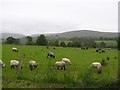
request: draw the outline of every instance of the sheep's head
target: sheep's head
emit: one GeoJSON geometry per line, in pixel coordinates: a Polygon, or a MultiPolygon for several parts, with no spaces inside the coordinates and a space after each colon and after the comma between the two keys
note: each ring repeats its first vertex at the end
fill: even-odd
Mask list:
{"type": "Polygon", "coordinates": [[[68,61],[69,64],[72,64],[71,61],[68,61]]]}
{"type": "Polygon", "coordinates": [[[53,55],[53,58],[55,58],[55,55],[53,55]]]}
{"type": "Polygon", "coordinates": [[[38,66],[38,64],[35,64],[34,67],[37,68],[38,66]]]}
{"type": "Polygon", "coordinates": [[[2,67],[5,67],[5,64],[3,64],[2,67]]]}

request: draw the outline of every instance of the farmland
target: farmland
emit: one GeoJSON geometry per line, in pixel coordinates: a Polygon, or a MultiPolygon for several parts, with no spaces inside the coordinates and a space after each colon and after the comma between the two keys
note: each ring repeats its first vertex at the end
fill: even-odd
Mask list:
{"type": "Polygon", "coordinates": [[[24,88],[22,87],[30,88],[34,87],[35,88],[74,88],[96,87],[100,87],[110,83],[116,82],[118,79],[118,50],[114,49],[109,50],[103,49],[107,52],[103,53],[98,53],[97,54],[96,49],[91,48],[87,50],[82,50],[79,48],[68,48],[56,47],[56,49],[52,49],[54,48],[50,46],[48,50],[45,46],[36,46],[16,45],[8,45],[3,44],[2,47],[2,58],[3,62],[7,65],[3,68],[2,73],[3,85],[1,85],[5,88],[24,88]],[[16,73],[16,69],[11,69],[9,65],[9,61],[13,59],[21,60],[20,59],[20,55],[24,53],[25,54],[25,58],[23,60],[23,64],[24,66],[22,70],[21,69],[17,75],[16,73]],[[102,73],[100,74],[98,74],[96,70],[93,70],[88,68],[91,63],[95,61],[101,61],[102,59],[106,60],[107,64],[107,66],[104,66],[102,69],[102,73]],[[52,65],[57,61],[61,60],[64,57],[66,57],[70,59],[72,63],[71,65],[67,65],[66,70],[57,70],[57,68],[52,65]],[[31,59],[35,60],[38,64],[39,65],[38,68],[32,71],[30,71],[28,63],[30,59],[31,59]],[[47,53],[48,51],[52,51],[55,55],[56,57],[55,59],[47,58],[47,53]],[[19,52],[12,52],[11,49],[13,47],[17,47],[19,50],[19,52]],[[107,57],[109,57],[109,60],[107,60],[107,57]]]}

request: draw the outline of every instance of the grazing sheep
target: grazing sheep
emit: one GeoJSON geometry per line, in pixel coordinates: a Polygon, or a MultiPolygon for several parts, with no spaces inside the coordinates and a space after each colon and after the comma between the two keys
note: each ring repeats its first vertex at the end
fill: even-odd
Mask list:
{"type": "Polygon", "coordinates": [[[47,55],[47,59],[49,55],[50,57],[51,58],[55,58],[55,55],[53,54],[54,53],[49,51],[47,55]]]}
{"type": "Polygon", "coordinates": [[[29,65],[31,72],[33,68],[37,68],[38,64],[37,65],[36,61],[31,60],[30,62],[29,60],[29,65]]]}
{"type": "Polygon", "coordinates": [[[97,53],[99,50],[96,50],[97,53]]]}
{"type": "Polygon", "coordinates": [[[93,68],[97,68],[98,69],[98,73],[99,75],[102,71],[102,66],[100,62],[93,62],[89,67],[89,68],[92,67],[93,68]]]}
{"type": "Polygon", "coordinates": [[[5,65],[1,59],[0,62],[0,67],[5,67],[5,65]]]}
{"type": "Polygon", "coordinates": [[[17,52],[18,52],[18,49],[14,47],[13,46],[12,51],[17,52]]]}
{"type": "MultiPolygon", "coordinates": [[[[56,64],[58,71],[59,69],[60,66],[62,71],[63,67],[65,71],[65,69],[66,63],[63,61],[57,61],[56,63],[55,61],[55,66],[56,64]]],[[[54,65],[53,64],[53,66],[54,66],[54,65]]]]}
{"type": "Polygon", "coordinates": [[[103,53],[106,51],[104,50],[100,51],[103,53]]]}
{"type": "MultiPolygon", "coordinates": [[[[11,70],[13,67],[13,70],[15,66],[17,68],[19,65],[19,61],[15,60],[11,60],[10,63],[11,70]]],[[[22,64],[21,68],[21,70],[23,66],[22,64]]]]}
{"type": "Polygon", "coordinates": [[[67,64],[71,64],[71,61],[67,58],[63,58],[62,61],[63,61],[67,64]]]}
{"type": "Polygon", "coordinates": [[[48,45],[46,48],[49,49],[48,45]]]}
{"type": "Polygon", "coordinates": [[[82,50],[88,50],[90,48],[86,47],[81,47],[82,50]]]}
{"type": "Polygon", "coordinates": [[[107,56],[107,60],[110,60],[109,56],[108,58],[107,56]]]}
{"type": "Polygon", "coordinates": [[[97,49],[96,52],[101,53],[105,53],[105,50],[99,49],[97,49]]]}

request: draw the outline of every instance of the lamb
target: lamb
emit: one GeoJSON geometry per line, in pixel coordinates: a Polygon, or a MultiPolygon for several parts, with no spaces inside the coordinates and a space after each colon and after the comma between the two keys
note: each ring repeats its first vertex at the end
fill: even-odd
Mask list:
{"type": "Polygon", "coordinates": [[[47,59],[49,55],[50,57],[51,58],[55,58],[55,55],[53,54],[54,53],[49,51],[47,55],[47,59]]]}
{"type": "Polygon", "coordinates": [[[29,60],[29,65],[31,72],[33,68],[37,68],[38,64],[37,65],[36,61],[31,60],[30,62],[29,60]]]}
{"type": "Polygon", "coordinates": [[[100,62],[94,62],[88,67],[91,68],[89,67],[96,68],[98,69],[98,73],[99,75],[102,71],[101,72],[102,66],[100,62]]]}
{"type": "MultiPolygon", "coordinates": [[[[13,70],[16,66],[16,69],[19,65],[19,61],[15,60],[11,60],[10,63],[11,70],[13,67],[13,70]]],[[[23,66],[22,64],[21,68],[21,70],[23,66]]]]}
{"type": "MultiPolygon", "coordinates": [[[[55,61],[55,66],[56,64],[58,71],[59,69],[60,66],[62,71],[63,67],[65,71],[65,69],[66,63],[63,61],[57,61],[56,63],[55,61]]],[[[54,66],[54,65],[53,64],[53,66],[54,66]]]]}
{"type": "Polygon", "coordinates": [[[1,59],[0,62],[0,67],[5,67],[5,65],[1,59]]]}
{"type": "Polygon", "coordinates": [[[12,51],[17,52],[18,52],[18,49],[14,47],[13,46],[12,51]]]}
{"type": "Polygon", "coordinates": [[[63,61],[67,64],[71,64],[71,61],[67,58],[63,58],[62,61],[63,61]]]}

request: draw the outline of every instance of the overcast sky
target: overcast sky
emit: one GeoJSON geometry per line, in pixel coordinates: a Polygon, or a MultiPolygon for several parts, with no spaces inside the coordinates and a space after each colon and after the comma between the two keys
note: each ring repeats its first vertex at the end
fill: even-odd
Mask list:
{"type": "Polygon", "coordinates": [[[26,35],[36,34],[47,33],[59,33],[68,31],[79,30],[91,30],[107,32],[118,32],[118,1],[120,0],[2,0],[1,10],[2,22],[0,23],[2,23],[0,27],[2,27],[2,32],[17,33],[18,33],[26,35]]]}

